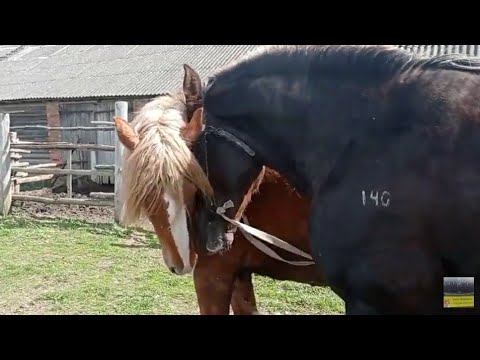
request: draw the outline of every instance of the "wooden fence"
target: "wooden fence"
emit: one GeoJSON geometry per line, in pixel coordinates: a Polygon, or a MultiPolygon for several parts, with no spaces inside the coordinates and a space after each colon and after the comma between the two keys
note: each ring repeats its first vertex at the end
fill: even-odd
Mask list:
{"type": "MultiPolygon", "coordinates": [[[[122,204],[119,192],[121,185],[121,165],[124,149],[115,132],[115,145],[89,144],[77,144],[61,142],[29,142],[18,140],[16,132],[10,131],[18,129],[41,128],[58,131],[116,131],[113,122],[94,122],[94,125],[103,125],[88,127],[70,127],[26,126],[10,127],[10,121],[9,114],[0,114],[0,215],[5,215],[9,213],[14,200],[36,202],[50,204],[62,204],[96,206],[111,206],[115,208],[115,222],[119,222],[122,204]],[[73,187],[72,180],[74,175],[95,177],[105,175],[110,177],[113,173],[115,180],[114,193],[90,193],[89,199],[76,199],[71,196],[73,187]],[[67,175],[67,198],[55,199],[37,196],[21,195],[20,190],[20,184],[37,182],[51,179],[57,175],[67,175]],[[109,165],[99,165],[93,160],[91,170],[74,169],[72,165],[72,153],[74,151],[91,151],[92,155],[96,151],[107,151],[115,153],[115,164],[109,165]],[[33,165],[21,161],[22,155],[38,149],[58,149],[67,151],[66,163],[55,162],[33,165]]],[[[115,115],[128,120],[128,102],[121,101],[115,103],[115,115]]]]}

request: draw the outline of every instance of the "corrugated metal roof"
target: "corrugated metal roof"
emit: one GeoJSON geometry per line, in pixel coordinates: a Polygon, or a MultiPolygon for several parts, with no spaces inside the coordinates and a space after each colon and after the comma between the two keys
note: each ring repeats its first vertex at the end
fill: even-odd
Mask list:
{"type": "Polygon", "coordinates": [[[468,56],[480,56],[480,45],[394,45],[412,52],[422,57],[430,57],[438,55],[456,54],[460,54],[468,56]]]}
{"type": "Polygon", "coordinates": [[[13,45],[0,45],[0,101],[85,98],[101,97],[154,96],[180,87],[183,76],[183,64],[187,63],[194,67],[203,78],[209,76],[213,71],[253,49],[258,45],[85,45],[13,45]]]}
{"type": "MultiPolygon", "coordinates": [[[[182,64],[187,63],[193,66],[204,79],[220,67],[254,49],[259,45],[0,45],[0,101],[87,98],[104,97],[153,96],[179,88],[183,74],[182,64]]],[[[439,54],[460,53],[471,56],[480,56],[480,45],[395,45],[423,56],[431,56],[439,54]]]]}

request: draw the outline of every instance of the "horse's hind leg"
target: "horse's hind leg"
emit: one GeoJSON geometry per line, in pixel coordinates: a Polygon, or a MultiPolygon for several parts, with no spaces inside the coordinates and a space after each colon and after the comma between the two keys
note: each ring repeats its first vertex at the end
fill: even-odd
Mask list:
{"type": "Polygon", "coordinates": [[[254,290],[252,280],[252,273],[248,272],[240,272],[235,279],[234,288],[231,301],[232,310],[235,315],[261,315],[257,308],[254,290]]]}

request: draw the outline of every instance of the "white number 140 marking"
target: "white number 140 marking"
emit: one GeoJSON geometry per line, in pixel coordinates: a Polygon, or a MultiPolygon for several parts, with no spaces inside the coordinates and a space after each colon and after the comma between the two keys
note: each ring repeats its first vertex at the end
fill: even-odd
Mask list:
{"type": "Polygon", "coordinates": [[[362,201],[364,206],[368,205],[367,204],[367,200],[372,202],[376,205],[374,206],[379,206],[388,207],[390,204],[391,199],[390,198],[390,194],[388,191],[384,191],[380,193],[377,191],[371,190],[368,198],[365,190],[363,190],[362,193],[362,201]]]}

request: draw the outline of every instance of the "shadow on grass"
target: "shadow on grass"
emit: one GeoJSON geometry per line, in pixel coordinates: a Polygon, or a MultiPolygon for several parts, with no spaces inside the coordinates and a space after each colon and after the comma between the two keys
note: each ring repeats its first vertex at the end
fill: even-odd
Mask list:
{"type": "Polygon", "coordinates": [[[45,228],[55,228],[63,230],[76,231],[84,231],[95,235],[110,236],[127,239],[137,242],[137,244],[131,244],[113,243],[110,245],[127,248],[162,248],[155,233],[139,227],[123,227],[114,223],[107,223],[93,222],[85,220],[59,218],[22,216],[8,216],[0,219],[0,229],[11,229],[11,230],[28,228],[33,230],[45,228]]]}

